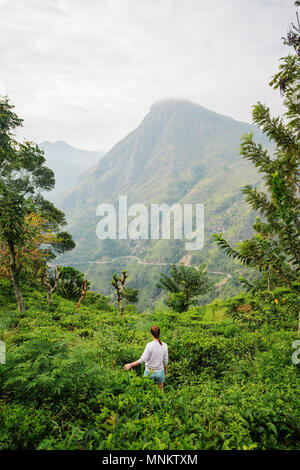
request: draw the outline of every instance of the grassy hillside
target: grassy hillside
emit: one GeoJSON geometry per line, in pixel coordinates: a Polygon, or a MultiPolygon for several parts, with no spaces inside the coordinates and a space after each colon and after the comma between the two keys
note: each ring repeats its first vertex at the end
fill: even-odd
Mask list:
{"type": "Polygon", "coordinates": [[[297,449],[300,443],[300,431],[299,368],[291,363],[292,343],[296,338],[295,328],[283,330],[264,324],[260,327],[238,323],[226,316],[227,310],[222,301],[189,310],[186,314],[176,314],[168,310],[157,309],[153,312],[138,313],[134,307],[128,306],[123,317],[102,298],[89,297],[77,312],[73,303],[54,295],[53,307],[47,305],[44,292],[27,288],[25,293],[27,308],[27,314],[17,314],[10,286],[2,281],[0,296],[0,338],[6,342],[7,364],[0,366],[0,449],[244,449],[297,449]],[[150,338],[149,329],[152,324],[158,324],[162,332],[162,338],[169,346],[170,365],[164,393],[142,376],[142,367],[128,373],[122,370],[124,363],[138,359],[150,338]]]}

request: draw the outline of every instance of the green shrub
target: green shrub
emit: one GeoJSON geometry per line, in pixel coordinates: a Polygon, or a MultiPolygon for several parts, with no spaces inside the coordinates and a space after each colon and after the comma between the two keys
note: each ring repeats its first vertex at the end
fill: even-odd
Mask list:
{"type": "Polygon", "coordinates": [[[250,328],[255,329],[260,327],[264,324],[268,324],[278,329],[285,328],[292,328],[296,329],[298,318],[300,305],[299,294],[285,287],[282,287],[270,292],[266,291],[259,292],[254,295],[246,294],[242,294],[236,297],[224,301],[224,305],[227,313],[230,317],[239,322],[246,325],[250,328]]]}

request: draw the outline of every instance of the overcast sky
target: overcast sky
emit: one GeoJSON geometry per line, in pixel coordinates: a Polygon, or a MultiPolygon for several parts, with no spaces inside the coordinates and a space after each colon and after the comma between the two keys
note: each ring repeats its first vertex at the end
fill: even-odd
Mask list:
{"type": "Polygon", "coordinates": [[[184,98],[239,120],[251,122],[251,106],[260,100],[270,105],[275,113],[280,111],[280,97],[268,85],[269,79],[277,69],[281,57],[290,51],[281,41],[291,21],[295,21],[294,0],[0,0],[0,95],[7,95],[24,121],[22,136],[37,142],[63,140],[80,148],[96,150],[107,150],[137,126],[155,101],[168,98],[184,98]]]}

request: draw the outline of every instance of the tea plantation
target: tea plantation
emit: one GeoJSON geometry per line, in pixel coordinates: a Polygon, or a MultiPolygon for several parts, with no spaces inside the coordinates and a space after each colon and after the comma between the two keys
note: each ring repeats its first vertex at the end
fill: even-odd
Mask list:
{"type": "Polygon", "coordinates": [[[44,291],[25,288],[26,314],[17,314],[11,287],[3,281],[1,286],[0,307],[0,339],[6,342],[6,364],[0,365],[0,449],[135,449],[160,450],[221,449],[297,449],[300,443],[300,366],[292,363],[292,342],[299,338],[293,325],[284,329],[264,323],[257,325],[230,318],[221,300],[203,307],[194,307],[182,315],[167,309],[141,314],[132,306],[127,306],[123,316],[101,296],[90,293],[77,312],[73,303],[54,294],[52,307],[48,307],[44,291]],[[161,339],[168,344],[170,363],[164,393],[142,375],[142,367],[128,372],[123,371],[123,365],[139,358],[147,342],[151,341],[148,328],[155,323],[161,327],[161,339]]]}

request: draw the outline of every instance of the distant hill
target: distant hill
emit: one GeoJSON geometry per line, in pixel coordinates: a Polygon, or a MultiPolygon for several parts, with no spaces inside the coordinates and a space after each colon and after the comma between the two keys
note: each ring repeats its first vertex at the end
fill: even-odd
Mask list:
{"type": "MultiPolygon", "coordinates": [[[[241,186],[250,183],[258,183],[259,178],[255,168],[239,156],[240,137],[246,132],[253,132],[258,141],[268,144],[262,134],[250,125],[216,113],[196,104],[182,100],[171,100],[154,104],[139,126],[118,143],[99,161],[97,165],[80,178],[78,184],[65,193],[59,204],[68,216],[69,229],[77,242],[76,249],[58,261],[73,264],[87,272],[94,288],[106,294],[110,292],[109,278],[113,272],[127,266],[131,274],[131,284],[140,288],[144,305],[152,301],[158,294],[155,283],[165,263],[184,261],[190,263],[207,262],[210,271],[228,272],[238,268],[228,260],[212,242],[212,232],[224,232],[227,238],[237,241],[251,235],[254,215],[243,201],[241,186]],[[182,241],[98,240],[95,231],[98,220],[95,207],[104,202],[116,203],[120,194],[128,196],[129,203],[205,203],[205,246],[203,250],[187,254],[182,241]],[[116,260],[109,264],[87,264],[106,257],[110,259],[125,255],[138,257],[144,261],[158,263],[158,266],[139,264],[132,258],[116,260]]],[[[233,276],[229,282],[233,287],[237,277],[233,276]]]]}
{"type": "Polygon", "coordinates": [[[55,142],[43,142],[38,146],[44,150],[48,167],[54,170],[56,182],[55,190],[47,194],[47,197],[51,200],[55,200],[64,192],[69,189],[77,183],[78,177],[98,163],[104,152],[98,152],[82,150],[74,147],[62,141],[55,142]]]}

